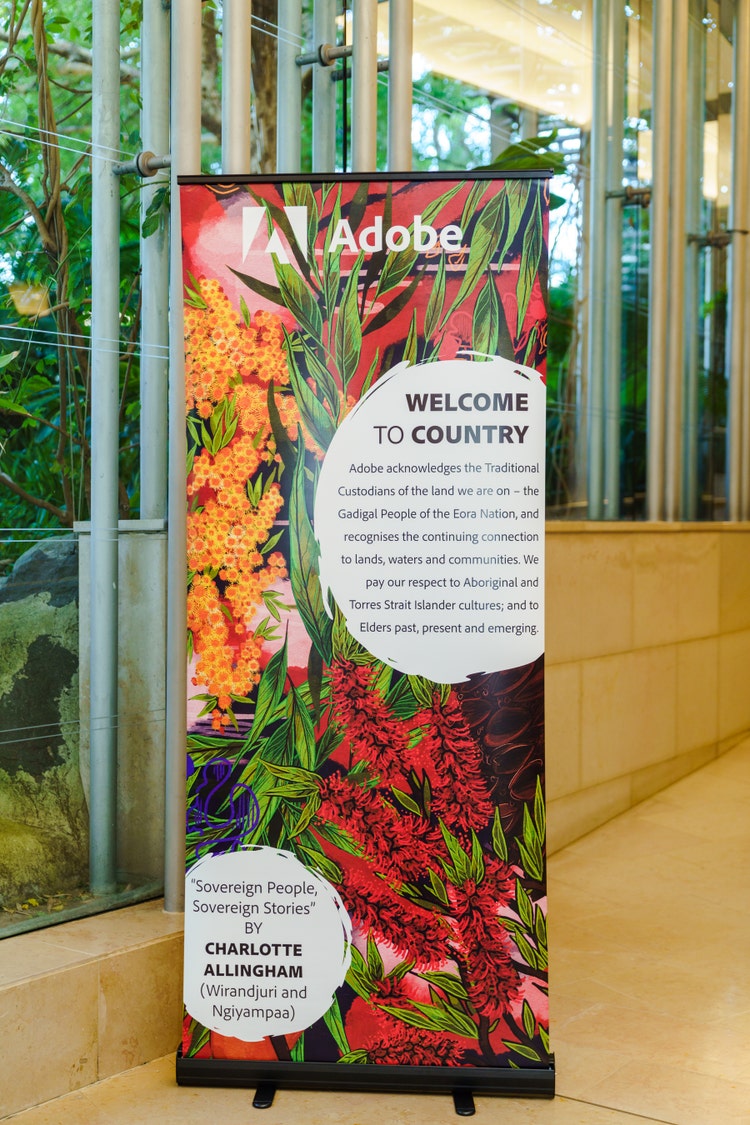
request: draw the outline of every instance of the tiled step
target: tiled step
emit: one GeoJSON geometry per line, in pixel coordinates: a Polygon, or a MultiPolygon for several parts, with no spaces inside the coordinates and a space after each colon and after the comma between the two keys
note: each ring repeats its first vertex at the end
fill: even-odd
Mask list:
{"type": "Polygon", "coordinates": [[[0,1068],[0,1118],[53,1099],[177,1050],[181,1015],[182,941],[183,918],[181,914],[165,914],[162,901],[154,901],[4,939],[0,945],[0,1009],[3,1019],[3,1056],[0,1068]]]}

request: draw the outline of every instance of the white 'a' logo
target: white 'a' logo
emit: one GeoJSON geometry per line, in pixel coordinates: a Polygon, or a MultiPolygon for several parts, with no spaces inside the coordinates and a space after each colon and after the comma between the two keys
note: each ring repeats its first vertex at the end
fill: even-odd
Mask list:
{"type": "MultiPolygon", "coordinates": [[[[244,261],[259,230],[262,221],[266,215],[265,208],[255,205],[242,207],[242,256],[244,261]]],[[[306,261],[308,256],[307,247],[307,233],[308,215],[306,206],[285,206],[283,210],[299,248],[306,261]]],[[[289,257],[278,228],[274,225],[264,252],[275,256],[280,263],[289,264],[289,257]]]]}

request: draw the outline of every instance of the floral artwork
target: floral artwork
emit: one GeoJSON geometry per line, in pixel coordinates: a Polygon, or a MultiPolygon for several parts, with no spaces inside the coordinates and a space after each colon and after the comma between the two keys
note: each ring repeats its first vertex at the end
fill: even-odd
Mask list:
{"type": "Polygon", "coordinates": [[[477,674],[453,685],[405,674],[377,659],[347,631],[345,618],[321,586],[313,514],[317,479],[331,439],[353,406],[396,363],[500,355],[543,372],[546,348],[546,182],[536,179],[373,179],[185,183],[180,190],[184,232],[188,543],[188,868],[203,856],[256,845],[286,850],[335,886],[353,922],[352,955],[346,981],[323,1019],[300,1032],[250,1043],[204,1028],[185,1013],[183,1057],[412,1066],[523,1068],[551,1066],[548,1031],[545,853],[543,657],[525,666],[477,674]],[[414,214],[433,229],[455,228],[461,233],[444,244],[414,235],[414,214]],[[381,230],[402,229],[396,249],[385,244],[381,230]]]}

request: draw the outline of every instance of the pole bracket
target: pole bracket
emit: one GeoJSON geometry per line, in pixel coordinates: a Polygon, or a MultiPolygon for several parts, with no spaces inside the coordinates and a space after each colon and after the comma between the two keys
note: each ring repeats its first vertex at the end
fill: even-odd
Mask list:
{"type": "Polygon", "coordinates": [[[134,174],[144,178],[149,178],[157,174],[159,170],[169,168],[171,164],[171,158],[168,154],[160,157],[149,151],[142,151],[137,154],[133,160],[125,163],[114,164],[112,170],[116,176],[134,174]]]}
{"type": "Polygon", "coordinates": [[[645,209],[649,207],[653,190],[651,185],[645,185],[641,187],[636,187],[629,185],[620,190],[609,191],[605,193],[605,199],[622,199],[626,204],[631,203],[636,204],[645,209]]]}

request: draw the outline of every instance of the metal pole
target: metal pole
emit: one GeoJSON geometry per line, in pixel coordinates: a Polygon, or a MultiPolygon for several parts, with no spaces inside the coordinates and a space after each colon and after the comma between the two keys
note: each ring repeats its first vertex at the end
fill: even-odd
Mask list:
{"type": "Polygon", "coordinates": [[[176,178],[178,174],[199,174],[201,169],[201,111],[200,88],[201,62],[201,0],[181,0],[179,6],[172,4],[171,132],[172,144],[171,184],[169,428],[169,507],[167,648],[165,852],[165,909],[172,912],[184,909],[186,730],[187,691],[186,682],[186,567],[187,563],[185,466],[186,458],[183,303],[180,210],[176,178]]]}
{"type": "Polygon", "coordinates": [[[389,74],[388,97],[388,168],[392,171],[410,171],[412,167],[412,65],[413,43],[413,0],[389,0],[389,74]]]}
{"type": "MultiPolygon", "coordinates": [[[[620,515],[620,452],[622,345],[622,202],[619,196],[610,196],[606,202],[605,220],[606,254],[606,282],[604,290],[604,378],[605,419],[603,428],[604,440],[604,493],[606,500],[603,514],[606,519],[617,520],[620,515]]],[[[611,78],[610,123],[607,162],[607,179],[608,193],[621,192],[625,103],[625,12],[622,4],[615,2],[611,7],[611,78]]]]}
{"type": "MultiPolygon", "coordinates": [[[[335,169],[336,151],[336,93],[332,78],[332,68],[314,64],[313,72],[312,171],[317,172],[330,172],[335,169]]],[[[314,0],[313,21],[314,44],[317,50],[321,45],[335,43],[336,34],[335,21],[336,5],[335,0],[314,0]]]]}
{"type": "MultiPolygon", "coordinates": [[[[700,250],[697,241],[691,241],[686,248],[684,329],[686,349],[682,470],[683,478],[683,516],[690,521],[698,517],[698,427],[699,339],[697,322],[700,299],[699,277],[700,265],[700,250]]],[[[686,165],[691,172],[686,188],[686,206],[685,225],[688,232],[698,235],[701,223],[703,159],[703,76],[705,64],[705,30],[697,19],[690,19],[688,29],[689,47],[687,93],[688,101],[686,136],[687,142],[686,165]]]]}
{"type": "Polygon", "coordinates": [[[667,362],[664,375],[667,404],[665,424],[665,516],[672,522],[682,516],[683,397],[685,376],[685,326],[686,206],[687,175],[686,162],[688,47],[688,5],[682,0],[677,0],[673,4],[672,105],[670,123],[671,155],[670,226],[668,264],[670,282],[668,292],[667,362]]]}
{"type": "Polygon", "coordinates": [[[295,60],[302,47],[302,9],[301,0],[278,0],[277,104],[277,149],[276,170],[280,173],[293,173],[301,170],[301,74],[295,60]]]}
{"type": "Polygon", "coordinates": [[[746,288],[747,236],[739,232],[747,230],[748,210],[747,204],[748,176],[744,154],[750,119],[749,87],[746,78],[750,64],[750,19],[749,0],[738,0],[735,9],[735,26],[732,159],[732,185],[730,227],[734,231],[729,249],[729,319],[727,439],[728,517],[735,522],[745,518],[745,500],[743,482],[746,439],[742,429],[745,408],[744,367],[747,325],[745,324],[747,295],[746,288]]]}
{"type": "MultiPolygon", "coordinates": [[[[165,519],[167,504],[167,434],[169,249],[167,226],[165,221],[149,236],[141,239],[141,286],[142,290],[141,331],[140,514],[143,519],[165,519]]],[[[169,15],[161,0],[143,0],[141,43],[142,142],[145,149],[163,157],[169,152],[169,15]]],[[[142,223],[155,194],[168,186],[168,177],[143,180],[141,191],[141,219],[142,223]]]]}
{"type": "Polygon", "coordinates": [[[120,19],[119,0],[101,0],[93,8],[92,141],[92,249],[91,394],[92,398],[91,517],[90,753],[90,878],[92,894],[99,895],[115,892],[117,882],[116,824],[118,677],[118,514],[119,376],[119,180],[112,172],[120,144],[119,55],[120,19]]]}
{"type": "Polygon", "coordinates": [[[378,0],[353,0],[352,111],[352,171],[364,172],[377,170],[377,14],[378,0]]]}
{"type": "Polygon", "coordinates": [[[672,65],[672,0],[654,6],[653,98],[653,188],[651,208],[650,312],[649,325],[647,457],[647,513],[650,521],[664,519],[666,381],[669,299],[669,290],[672,280],[669,275],[670,152],[672,65]]]}
{"type": "Polygon", "coordinates": [[[250,169],[251,113],[251,0],[223,0],[222,45],[222,172],[229,175],[247,173],[250,169]]]}
{"type": "Polygon", "coordinates": [[[601,519],[604,513],[603,494],[604,402],[604,366],[605,362],[604,323],[606,276],[606,194],[607,172],[609,7],[608,3],[598,3],[594,9],[594,81],[590,152],[589,214],[589,245],[590,265],[588,295],[589,312],[587,349],[588,383],[587,427],[588,433],[588,511],[590,519],[601,519]]]}
{"type": "Polygon", "coordinates": [[[747,0],[741,0],[737,5],[737,29],[735,52],[742,50],[742,70],[738,69],[733,105],[737,111],[737,145],[733,154],[732,175],[741,168],[741,180],[738,186],[742,207],[741,222],[732,224],[744,233],[735,233],[732,239],[741,245],[743,279],[742,302],[738,309],[743,330],[741,373],[741,414],[738,419],[741,448],[739,459],[740,483],[739,519],[750,520],[750,407],[750,371],[747,364],[750,359],[750,285],[747,278],[748,260],[748,230],[750,226],[750,181],[745,153],[750,119],[750,84],[747,77],[750,63],[750,15],[747,0]]]}

